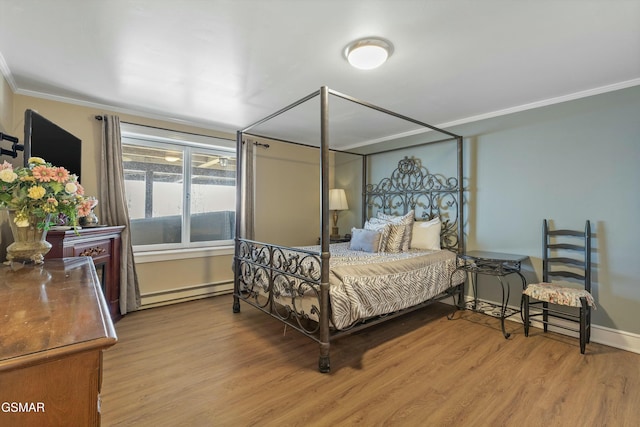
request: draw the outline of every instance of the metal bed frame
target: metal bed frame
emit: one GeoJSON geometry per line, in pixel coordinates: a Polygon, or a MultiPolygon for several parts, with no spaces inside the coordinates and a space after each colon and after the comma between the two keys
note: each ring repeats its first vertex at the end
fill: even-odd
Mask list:
{"type": "Polygon", "coordinates": [[[241,158],[243,135],[279,139],[247,132],[315,97],[320,96],[320,142],[321,222],[320,253],[316,252],[250,240],[241,236],[243,162],[238,159],[237,166],[236,232],[235,236],[233,313],[240,313],[240,300],[259,309],[319,343],[319,371],[325,373],[330,371],[330,341],[388,320],[446,298],[458,296],[458,308],[463,301],[464,283],[432,299],[412,307],[382,316],[362,320],[346,329],[338,330],[332,326],[329,298],[330,221],[328,201],[329,185],[329,99],[330,95],[446,135],[446,139],[423,143],[418,145],[455,141],[457,149],[457,176],[448,178],[429,173],[418,159],[405,157],[391,176],[375,184],[366,184],[368,157],[396,150],[388,150],[362,156],[363,187],[362,192],[363,220],[375,209],[394,214],[403,214],[412,209],[419,209],[424,219],[443,215],[442,247],[460,253],[464,252],[463,167],[463,137],[329,89],[325,85],[317,91],[249,126],[237,132],[237,153],[241,158]],[[310,295],[318,301],[305,311],[299,302],[310,295]]]}

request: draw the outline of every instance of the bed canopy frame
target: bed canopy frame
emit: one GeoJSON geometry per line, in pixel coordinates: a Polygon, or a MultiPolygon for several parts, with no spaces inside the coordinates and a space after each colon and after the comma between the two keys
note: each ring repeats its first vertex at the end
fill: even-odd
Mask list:
{"type": "MultiPolygon", "coordinates": [[[[319,343],[320,347],[319,368],[320,372],[330,372],[329,354],[330,340],[398,316],[431,303],[435,300],[378,318],[368,319],[345,330],[336,330],[331,326],[329,299],[330,220],[329,205],[329,177],[330,151],[362,156],[362,223],[373,208],[402,214],[418,206],[422,207],[421,218],[427,219],[440,214],[441,209],[454,209],[454,217],[443,222],[442,247],[458,252],[464,252],[463,167],[463,140],[461,136],[330,89],[324,85],[318,90],[237,132],[236,210],[237,216],[235,238],[233,312],[239,313],[241,300],[280,320],[319,343]],[[321,208],[319,252],[287,247],[248,239],[242,235],[245,213],[243,209],[243,195],[246,161],[242,157],[244,136],[262,138],[318,148],[320,160],[320,204],[321,208]],[[452,141],[456,143],[457,155],[456,176],[448,178],[430,174],[418,159],[406,157],[400,161],[392,175],[376,184],[367,184],[368,157],[409,148],[452,141]],[[399,131],[397,127],[388,130],[367,125],[366,131],[383,133],[385,138],[376,140],[370,133],[358,140],[350,136],[345,126],[358,116],[346,113],[333,123],[330,117],[330,100],[337,99],[338,111],[349,104],[408,124],[412,128],[407,132],[399,131]],[[288,296],[277,293],[264,297],[255,292],[248,292],[244,289],[249,281],[268,278],[270,289],[276,281],[299,280],[298,292],[316,292],[319,305],[311,309],[320,321],[310,321],[310,315],[297,307],[294,298],[292,304],[280,304],[278,300],[288,296]],[[364,154],[332,147],[332,138],[346,138],[352,145],[369,141],[391,140],[390,135],[408,135],[419,134],[429,141],[364,154]],[[308,101],[320,97],[319,122],[295,127],[300,133],[292,135],[279,131],[277,123],[287,113],[293,112],[308,101]],[[319,144],[312,144],[304,140],[311,133],[319,140],[319,144]]],[[[459,288],[457,292],[459,305],[463,289],[459,288]]],[[[381,120],[380,127],[389,124],[381,120]]],[[[362,125],[357,132],[364,132],[362,125]]]]}

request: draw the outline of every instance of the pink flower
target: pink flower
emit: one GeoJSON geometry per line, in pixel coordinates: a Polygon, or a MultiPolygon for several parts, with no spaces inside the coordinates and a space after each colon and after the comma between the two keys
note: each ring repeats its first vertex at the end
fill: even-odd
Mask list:
{"type": "Polygon", "coordinates": [[[54,171],[53,179],[58,182],[62,183],[66,182],[69,178],[69,172],[63,167],[56,167],[52,168],[54,171]]]}
{"type": "Polygon", "coordinates": [[[55,169],[46,166],[40,165],[33,168],[32,173],[34,178],[40,182],[50,182],[54,177],[55,173],[55,169]]]}
{"type": "Polygon", "coordinates": [[[81,217],[85,217],[91,212],[92,202],[88,200],[84,200],[78,207],[78,216],[81,217]]]}

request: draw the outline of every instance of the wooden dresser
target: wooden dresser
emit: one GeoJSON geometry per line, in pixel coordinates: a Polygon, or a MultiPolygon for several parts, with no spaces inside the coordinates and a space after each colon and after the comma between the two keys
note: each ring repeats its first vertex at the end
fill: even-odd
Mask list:
{"type": "Polygon", "coordinates": [[[88,257],[46,260],[42,265],[12,267],[4,265],[0,266],[0,426],[96,426],[100,424],[99,401],[102,373],[102,351],[115,344],[117,339],[112,320],[93,264],[88,257]]]}
{"type": "Polygon", "coordinates": [[[54,230],[48,231],[47,239],[52,245],[50,252],[44,257],[47,259],[69,257],[87,256],[92,258],[114,323],[121,318],[119,305],[120,283],[121,235],[124,226],[104,226],[102,227],[94,227],[82,228],[77,231],[71,230],[62,231],[54,230]]]}

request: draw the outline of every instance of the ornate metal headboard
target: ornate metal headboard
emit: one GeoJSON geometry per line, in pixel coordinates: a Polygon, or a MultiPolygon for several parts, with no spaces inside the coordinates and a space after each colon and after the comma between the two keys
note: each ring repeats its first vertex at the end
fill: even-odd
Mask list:
{"type": "Polygon", "coordinates": [[[383,179],[376,184],[366,184],[364,192],[364,204],[367,218],[375,216],[379,210],[387,214],[402,215],[414,209],[416,220],[428,220],[439,216],[443,224],[441,234],[441,247],[457,251],[459,247],[458,224],[460,214],[459,183],[458,178],[432,174],[422,165],[420,159],[406,157],[399,161],[397,168],[393,171],[390,177],[383,179]]]}

